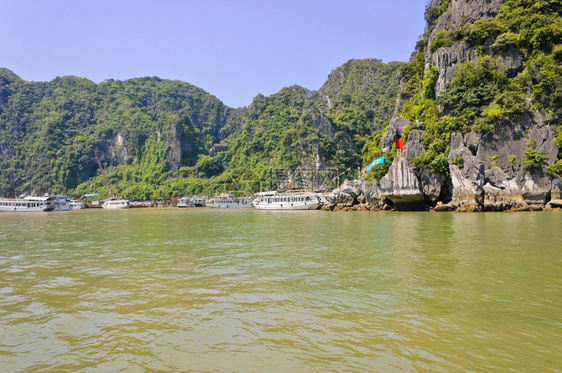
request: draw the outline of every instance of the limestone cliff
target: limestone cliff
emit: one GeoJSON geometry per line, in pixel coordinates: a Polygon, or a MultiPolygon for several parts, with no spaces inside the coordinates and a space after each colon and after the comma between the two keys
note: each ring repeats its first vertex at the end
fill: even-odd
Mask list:
{"type": "Polygon", "coordinates": [[[392,202],[397,208],[409,208],[423,202],[428,209],[468,211],[549,208],[549,200],[558,198],[561,183],[559,166],[561,154],[560,128],[562,115],[561,97],[562,77],[560,62],[562,31],[548,22],[561,23],[561,8],[545,3],[541,5],[507,0],[433,0],[428,3],[425,16],[427,21],[423,37],[418,43],[410,64],[403,76],[403,89],[399,97],[397,115],[383,133],[379,144],[381,153],[393,158],[393,140],[404,135],[406,145],[401,155],[395,157],[387,174],[378,181],[363,183],[358,195],[376,195],[379,200],[392,202]],[[514,15],[533,15],[538,25],[516,21],[514,15]],[[544,30],[558,30],[548,37],[544,30]]]}

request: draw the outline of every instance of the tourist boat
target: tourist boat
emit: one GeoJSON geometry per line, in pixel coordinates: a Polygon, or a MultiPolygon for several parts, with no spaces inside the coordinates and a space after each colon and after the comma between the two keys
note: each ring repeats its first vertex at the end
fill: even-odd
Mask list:
{"type": "Polygon", "coordinates": [[[316,194],[308,192],[296,193],[297,192],[280,193],[276,191],[271,191],[265,192],[256,193],[256,197],[253,201],[253,206],[260,210],[316,210],[321,204],[321,202],[316,194]]]}
{"type": "Polygon", "coordinates": [[[48,196],[38,197],[32,196],[28,196],[24,198],[7,199],[5,198],[0,198],[0,212],[44,212],[53,211],[57,207],[54,201],[54,197],[48,196]]]}
{"type": "Polygon", "coordinates": [[[200,197],[195,196],[191,197],[183,197],[179,199],[177,205],[175,205],[179,208],[196,207],[205,207],[207,202],[207,198],[205,197],[200,197]]]}
{"type": "Polygon", "coordinates": [[[71,200],[69,204],[70,204],[70,209],[73,210],[83,209],[87,207],[86,206],[84,202],[76,200],[71,200]]]}
{"type": "Polygon", "coordinates": [[[126,198],[120,197],[111,197],[107,200],[103,201],[102,206],[102,208],[110,210],[123,209],[128,209],[130,206],[130,202],[126,198]]]}
{"type": "Polygon", "coordinates": [[[207,197],[193,197],[193,200],[195,207],[205,207],[207,202],[207,197]]]}
{"type": "Polygon", "coordinates": [[[65,196],[51,196],[55,199],[53,201],[56,206],[54,210],[55,211],[70,211],[70,199],[65,196]]]}
{"type": "Polygon", "coordinates": [[[179,208],[182,208],[195,207],[195,201],[193,198],[189,197],[180,197],[176,206],[179,208]]]}
{"type": "Polygon", "coordinates": [[[210,208],[252,208],[253,206],[252,202],[254,198],[250,197],[237,197],[232,194],[222,194],[218,196],[213,198],[212,198],[206,202],[206,206],[210,208]]]}

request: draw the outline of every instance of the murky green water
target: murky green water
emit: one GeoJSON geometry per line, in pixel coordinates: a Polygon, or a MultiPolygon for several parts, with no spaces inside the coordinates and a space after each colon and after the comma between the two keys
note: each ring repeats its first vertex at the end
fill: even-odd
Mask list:
{"type": "Polygon", "coordinates": [[[282,212],[193,209],[134,209],[127,211],[86,210],[63,213],[27,214],[0,213],[0,372],[448,372],[463,371],[486,372],[560,372],[562,367],[562,213],[331,213],[316,211],[282,212]]]}

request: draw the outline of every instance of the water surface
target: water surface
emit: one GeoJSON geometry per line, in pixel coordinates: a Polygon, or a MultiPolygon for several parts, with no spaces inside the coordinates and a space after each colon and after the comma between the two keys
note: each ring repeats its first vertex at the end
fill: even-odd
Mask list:
{"type": "Polygon", "coordinates": [[[49,213],[0,213],[0,372],[314,372],[441,372],[464,371],[561,372],[562,360],[562,214],[554,212],[496,213],[332,213],[317,211],[292,211],[218,210],[196,209],[133,209],[126,211],[89,210],[49,213]]]}

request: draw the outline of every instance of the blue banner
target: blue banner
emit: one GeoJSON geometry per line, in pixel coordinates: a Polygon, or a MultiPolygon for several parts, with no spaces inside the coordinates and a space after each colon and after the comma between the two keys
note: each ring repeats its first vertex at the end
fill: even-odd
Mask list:
{"type": "Polygon", "coordinates": [[[382,157],[375,158],[366,168],[367,171],[371,171],[369,170],[375,165],[380,165],[384,163],[384,156],[380,156],[382,157]]]}

